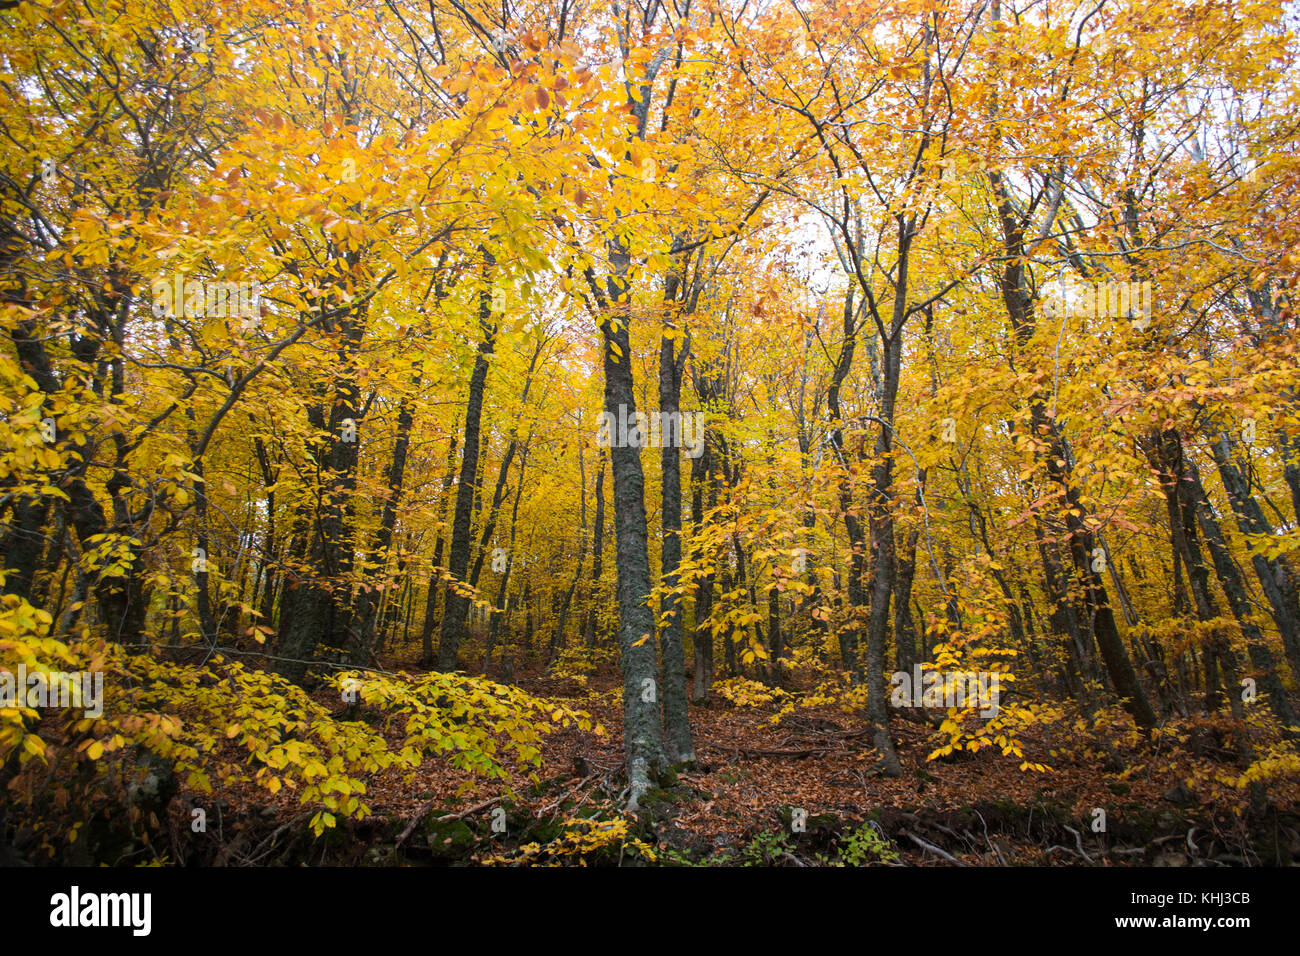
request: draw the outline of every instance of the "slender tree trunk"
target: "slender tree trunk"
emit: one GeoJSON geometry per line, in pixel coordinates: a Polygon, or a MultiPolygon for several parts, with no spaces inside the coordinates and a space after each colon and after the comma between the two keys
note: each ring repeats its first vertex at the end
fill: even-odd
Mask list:
{"type": "MultiPolygon", "coordinates": [[[[697,579],[694,596],[694,629],[692,641],[694,662],[693,701],[698,705],[707,701],[713,682],[713,656],[714,646],[711,617],[714,575],[711,571],[697,579]]],[[[701,534],[704,524],[705,484],[709,488],[707,500],[711,509],[716,500],[716,486],[711,459],[713,445],[706,430],[705,450],[701,456],[693,460],[691,468],[693,543],[693,561],[698,563],[704,558],[701,534]]]]}
{"type": "MultiPolygon", "coordinates": [[[[380,523],[372,550],[372,561],[381,580],[386,582],[386,573],[403,485],[414,413],[414,401],[409,397],[402,400],[399,407],[395,445],[387,478],[386,489],[380,523]]],[[[356,665],[369,664],[374,645],[380,592],[369,588],[361,591],[357,601],[358,638],[352,647],[352,663],[356,665]]],[[[421,376],[417,375],[412,387],[417,390],[421,383],[421,376]]]]}
{"type": "MultiPolygon", "coordinates": [[[[1094,566],[1094,534],[1084,522],[1084,508],[1070,477],[1068,450],[1054,415],[1049,413],[1042,392],[1036,391],[1027,397],[1035,452],[1062,502],[1073,570],[1083,592],[1093,634],[1115,691],[1138,725],[1149,730],[1157,720],[1129,658],[1115,622],[1102,576],[1094,566]]],[[[1008,258],[999,275],[1000,290],[1017,344],[1023,350],[1033,334],[1035,323],[1032,300],[1025,282],[1025,230],[1007,193],[1000,174],[989,173],[998,202],[998,213],[1008,258]]],[[[1049,586],[1059,594],[1058,586],[1049,580],[1049,586]]]]}
{"type": "MultiPolygon", "coordinates": [[[[1294,675],[1300,680],[1300,599],[1297,595],[1297,587],[1286,565],[1280,560],[1255,553],[1251,561],[1280,633],[1287,659],[1294,675]]],[[[1233,460],[1230,443],[1226,436],[1221,436],[1211,447],[1230,504],[1243,534],[1273,536],[1274,531],[1253,495],[1242,471],[1233,460]]]]}
{"type": "MultiPolygon", "coordinates": [[[[1298,728],[1288,735],[1300,734],[1300,724],[1286,694],[1276,669],[1272,653],[1265,642],[1264,637],[1252,618],[1252,608],[1240,573],[1229,551],[1220,526],[1212,511],[1205,489],[1201,483],[1197,466],[1190,458],[1185,458],[1183,491],[1195,513],[1226,599],[1242,631],[1250,661],[1258,676],[1258,683],[1275,715],[1285,728],[1298,728]]],[[[1239,688],[1231,686],[1228,692],[1236,697],[1239,688]]]]}
{"type": "Polygon", "coordinates": [[[433,632],[438,623],[436,614],[437,600],[442,587],[442,566],[445,538],[440,526],[445,519],[450,498],[450,490],[455,478],[455,461],[458,441],[457,432],[459,420],[452,424],[447,461],[439,501],[439,517],[440,529],[436,539],[434,551],[431,562],[421,634],[422,653],[420,663],[422,667],[431,668],[435,662],[432,638],[433,632]]]}
{"type": "MultiPolygon", "coordinates": [[[[1219,615],[1217,604],[1209,584],[1209,572],[1205,565],[1199,542],[1195,503],[1185,487],[1187,463],[1183,456],[1181,440],[1175,431],[1153,433],[1148,446],[1148,452],[1157,470],[1166,501],[1172,540],[1186,572],[1198,620],[1202,622],[1214,621],[1219,615]]],[[[1220,665],[1227,670],[1229,682],[1234,680],[1235,665],[1227,639],[1217,627],[1203,641],[1203,664],[1206,708],[1211,711],[1218,710],[1224,702],[1219,673],[1220,665]]]]}
{"type": "Polygon", "coordinates": [[[579,466],[579,503],[581,532],[579,552],[573,577],[562,599],[552,640],[547,667],[556,659],[557,649],[562,651],[566,644],[566,633],[567,621],[572,601],[581,580],[589,544],[586,514],[586,497],[585,464],[581,446],[577,454],[579,466]]]}
{"type": "Polygon", "coordinates": [[[588,648],[596,647],[598,608],[602,599],[601,579],[603,571],[603,553],[605,529],[605,476],[607,457],[602,448],[595,484],[595,512],[593,532],[593,564],[585,627],[585,643],[588,648]]]}
{"type": "Polygon", "coordinates": [[[831,415],[832,426],[829,438],[833,450],[839,460],[841,474],[837,488],[840,511],[851,550],[847,587],[851,619],[840,627],[839,642],[842,663],[854,682],[861,680],[862,672],[858,650],[859,616],[869,601],[864,585],[868,544],[854,505],[850,462],[846,459],[843,435],[843,417],[839,401],[841,390],[851,368],[856,344],[853,292],[851,286],[846,295],[843,313],[844,338],[827,392],[827,405],[831,415]]]}
{"type": "MultiPolygon", "coordinates": [[[[688,712],[681,601],[675,590],[679,582],[678,571],[682,556],[682,523],[680,459],[682,442],[674,442],[666,435],[661,450],[662,481],[661,544],[663,586],[671,591],[660,600],[660,615],[664,623],[660,633],[663,698],[663,733],[666,758],[670,764],[693,764],[695,757],[688,712]]],[[[680,420],[681,378],[688,349],[683,348],[679,357],[674,354],[674,338],[665,335],[661,338],[659,373],[659,407],[663,423],[680,420]]],[[[678,275],[670,273],[665,297],[671,304],[677,297],[678,275]]]]}
{"type": "Polygon", "coordinates": [[[462,463],[456,497],[451,540],[448,557],[451,582],[446,591],[444,613],[441,623],[437,669],[444,672],[456,670],[469,599],[459,591],[468,570],[474,501],[478,483],[480,428],[489,361],[494,349],[497,329],[492,312],[492,282],[495,272],[495,260],[484,250],[483,286],[480,291],[479,318],[482,340],[478,347],[468,393],[463,441],[462,463]]]}
{"type": "MultiPolygon", "coordinates": [[[[913,527],[907,533],[903,550],[897,559],[897,572],[894,593],[895,623],[895,659],[898,670],[908,672],[917,661],[916,629],[911,612],[911,597],[916,567],[916,554],[920,533],[919,527],[913,527]]],[[[916,507],[924,507],[923,495],[928,473],[926,469],[920,469],[917,479],[916,507]]]]}
{"type": "MultiPolygon", "coordinates": [[[[899,776],[903,772],[889,733],[889,718],[884,671],[884,660],[891,600],[896,580],[895,539],[893,510],[893,432],[894,410],[901,369],[902,327],[896,317],[893,336],[882,343],[882,363],[884,370],[884,393],[879,415],[881,422],[876,441],[869,526],[872,546],[876,559],[868,627],[866,670],[868,689],[867,712],[873,727],[873,742],[881,757],[881,768],[889,776],[899,776]]],[[[906,289],[906,259],[900,257],[899,290],[906,289]]]]}
{"type": "MultiPolygon", "coordinates": [[[[494,609],[491,614],[482,671],[487,674],[497,638],[508,618],[509,608],[502,602],[506,601],[511,574],[515,565],[515,548],[518,512],[523,486],[528,454],[527,444],[521,456],[518,482],[511,513],[508,552],[509,557],[500,581],[494,609]]],[[[513,679],[513,671],[511,667],[507,680],[513,679]]]]}

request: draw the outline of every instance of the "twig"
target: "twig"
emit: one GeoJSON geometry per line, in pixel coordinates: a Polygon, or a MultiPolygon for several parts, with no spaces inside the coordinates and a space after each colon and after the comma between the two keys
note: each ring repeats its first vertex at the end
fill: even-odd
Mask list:
{"type": "Polygon", "coordinates": [[[535,813],[534,816],[539,818],[558,806],[580,789],[590,781],[596,778],[599,774],[593,773],[581,780],[578,785],[550,804],[535,813]]]}
{"type": "Polygon", "coordinates": [[[1064,829],[1069,832],[1074,836],[1080,855],[1091,864],[1094,862],[1090,856],[1086,852],[1083,847],[1080,832],[1071,827],[1065,825],[1064,829]]]}
{"type": "Polygon", "coordinates": [[[940,848],[923,840],[909,831],[901,829],[900,833],[910,839],[920,847],[933,853],[953,863],[958,866],[966,867],[967,865],[940,848]]]}
{"type": "Polygon", "coordinates": [[[297,815],[274,830],[271,835],[256,846],[250,853],[245,856],[246,865],[256,865],[258,861],[273,849],[276,841],[284,831],[301,823],[310,815],[311,811],[307,811],[297,815]]]}
{"type": "Polygon", "coordinates": [[[974,810],[980,819],[984,829],[984,833],[986,840],[995,852],[1002,866],[1008,865],[999,846],[992,840],[988,832],[987,824],[982,815],[978,810],[974,810]]]}
{"type": "MultiPolygon", "coordinates": [[[[418,824],[438,800],[437,796],[418,810],[416,814],[410,818],[407,826],[399,836],[395,844],[395,848],[401,846],[414,830],[418,824]]],[[[475,812],[485,809],[501,800],[503,796],[499,795],[458,813],[442,817],[443,820],[459,820],[475,812]]]]}

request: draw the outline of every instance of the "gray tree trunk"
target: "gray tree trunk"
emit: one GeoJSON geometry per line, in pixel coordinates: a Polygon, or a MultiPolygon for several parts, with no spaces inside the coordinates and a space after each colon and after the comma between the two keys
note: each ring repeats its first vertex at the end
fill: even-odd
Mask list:
{"type": "MultiPolygon", "coordinates": [[[[640,448],[613,438],[610,450],[614,489],[616,561],[620,615],[619,630],[620,662],[623,678],[623,710],[625,761],[629,791],[628,812],[639,810],[639,798],[654,785],[666,764],[660,716],[661,689],[658,678],[658,652],[654,614],[648,603],[652,587],[648,550],[648,535],[640,448]]],[[[603,294],[589,271],[587,275],[600,310],[600,327],[603,339],[604,407],[616,422],[621,414],[631,421],[636,411],[630,332],[629,288],[626,278],[632,257],[620,242],[610,243],[611,274],[603,294]]]]}

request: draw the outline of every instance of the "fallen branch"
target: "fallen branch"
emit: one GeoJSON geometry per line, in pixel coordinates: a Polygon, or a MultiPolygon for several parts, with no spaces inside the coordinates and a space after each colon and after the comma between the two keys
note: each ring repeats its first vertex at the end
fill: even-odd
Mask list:
{"type": "Polygon", "coordinates": [[[286,830],[298,826],[307,819],[312,811],[306,811],[297,815],[274,830],[271,835],[256,846],[245,858],[247,865],[257,865],[264,856],[273,850],[278,839],[286,830]]]}
{"type": "Polygon", "coordinates": [[[901,830],[900,833],[910,839],[920,847],[933,853],[953,863],[958,866],[966,867],[967,865],[942,849],[924,840],[907,830],[901,830]]]}
{"type": "Polygon", "coordinates": [[[727,750],[745,756],[757,757],[772,756],[805,757],[817,755],[824,756],[853,756],[856,752],[848,750],[830,750],[825,747],[816,747],[804,749],[769,749],[738,747],[730,747],[718,745],[718,749],[727,750]]]}
{"type": "Polygon", "coordinates": [[[579,790],[590,781],[601,775],[597,773],[593,773],[582,779],[577,786],[571,789],[559,798],[535,813],[534,816],[540,818],[553,809],[557,807],[579,790]]]}
{"type": "Polygon", "coordinates": [[[1072,834],[1075,839],[1079,854],[1090,864],[1094,862],[1090,856],[1086,852],[1083,847],[1080,833],[1072,827],[1066,826],[1063,828],[1072,834]]]}
{"type": "MultiPolygon", "coordinates": [[[[395,847],[400,847],[411,834],[422,819],[432,809],[438,798],[435,797],[418,810],[416,814],[410,818],[408,824],[396,841],[395,847]]],[[[503,797],[499,795],[458,813],[442,817],[443,820],[459,820],[473,813],[487,808],[500,801],[503,797]]]]}

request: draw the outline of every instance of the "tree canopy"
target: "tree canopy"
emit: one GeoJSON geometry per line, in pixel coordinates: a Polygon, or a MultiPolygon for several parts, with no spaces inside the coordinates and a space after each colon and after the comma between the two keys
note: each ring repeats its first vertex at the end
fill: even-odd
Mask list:
{"type": "Polygon", "coordinates": [[[343,829],[358,844],[492,863],[701,862],[715,851],[659,837],[648,822],[669,811],[699,832],[739,827],[710,807],[748,807],[772,818],[730,862],[1006,859],[990,834],[968,846],[887,813],[967,805],[976,766],[1024,804],[1047,787],[1095,845],[1044,835],[1060,863],[1105,855],[1106,827],[1163,798],[1252,825],[1282,820],[1244,861],[1300,856],[1300,367],[1295,288],[1300,271],[1300,109],[1294,10],[1275,0],[1151,3],[1124,0],[435,0],[23,1],[0,3],[0,741],[0,853],[21,862],[268,862],[284,849],[258,808],[314,846],[343,829]],[[219,802],[247,812],[247,833],[217,842],[199,825],[219,802]],[[828,846],[799,849],[809,815],[840,814],[828,846]]]}

